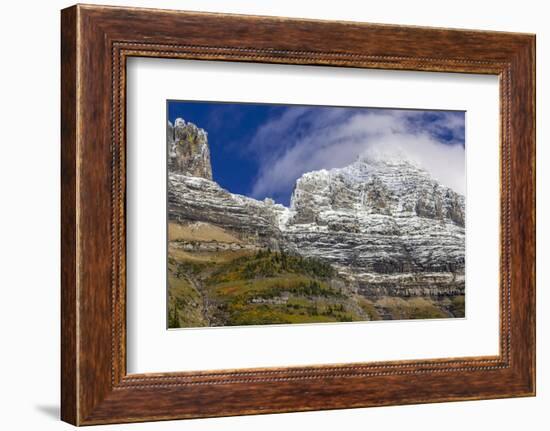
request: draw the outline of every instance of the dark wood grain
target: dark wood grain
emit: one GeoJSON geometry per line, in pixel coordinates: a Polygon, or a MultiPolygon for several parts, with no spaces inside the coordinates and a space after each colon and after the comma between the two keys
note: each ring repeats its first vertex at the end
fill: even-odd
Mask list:
{"type": "Polygon", "coordinates": [[[75,6],[62,12],[62,419],[77,425],[87,424],[389,405],[534,395],[535,389],[535,232],[534,54],[535,40],[533,35],[320,21],[91,6],[75,6]],[[281,368],[126,375],[125,356],[125,192],[125,141],[126,58],[140,56],[212,60],[496,74],[501,81],[501,303],[500,354],[495,357],[444,358],[431,360],[281,368]]]}
{"type": "Polygon", "coordinates": [[[62,288],[61,293],[61,311],[62,315],[61,326],[61,419],[71,423],[78,423],[77,368],[77,333],[76,258],[77,254],[76,245],[76,215],[77,211],[76,196],[76,126],[77,122],[76,111],[76,64],[77,60],[76,43],[76,8],[67,9],[62,15],[61,28],[61,183],[61,251],[62,258],[61,275],[62,288]]]}

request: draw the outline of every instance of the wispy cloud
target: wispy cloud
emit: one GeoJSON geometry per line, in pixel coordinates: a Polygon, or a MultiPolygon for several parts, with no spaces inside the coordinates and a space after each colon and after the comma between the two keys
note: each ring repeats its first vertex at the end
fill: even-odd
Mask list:
{"type": "Polygon", "coordinates": [[[281,202],[287,202],[296,180],[305,172],[346,166],[356,160],[359,155],[369,152],[374,152],[392,155],[398,154],[415,162],[430,172],[436,179],[460,193],[465,193],[464,120],[464,113],[458,112],[336,108],[289,107],[275,118],[263,124],[257,131],[248,149],[259,161],[259,173],[252,186],[251,195],[257,198],[270,196],[281,202]]]}
{"type": "Polygon", "coordinates": [[[239,109],[239,105],[231,104],[220,104],[212,105],[208,115],[208,126],[209,130],[215,133],[221,130],[227,132],[227,130],[238,128],[243,117],[243,113],[242,109],[239,109]]]}

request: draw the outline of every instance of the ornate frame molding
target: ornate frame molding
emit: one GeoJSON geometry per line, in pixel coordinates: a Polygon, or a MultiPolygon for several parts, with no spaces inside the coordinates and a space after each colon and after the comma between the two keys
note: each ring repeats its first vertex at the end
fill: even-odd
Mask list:
{"type": "Polygon", "coordinates": [[[62,419],[74,424],[89,424],[382,405],[534,395],[534,237],[534,36],[528,35],[254,17],[79,5],[62,11],[62,230],[62,368],[62,419]],[[493,357],[444,358],[432,360],[343,364],[321,366],[126,375],[125,271],[125,193],[126,59],[131,56],[294,64],[494,74],[500,77],[501,111],[501,210],[500,355],[493,357]],[[324,36],[337,30],[341,40],[332,43],[324,36]],[[256,36],[252,28],[259,25],[271,30],[256,36]],[[264,401],[249,399],[251,391],[263,394],[264,401]],[[220,29],[218,33],[201,30],[203,24],[220,29]],[[321,35],[320,42],[307,41],[309,34],[321,35]],[[305,390],[311,395],[306,399],[300,396],[305,390]],[[177,28],[187,27],[183,35],[177,28]]]}

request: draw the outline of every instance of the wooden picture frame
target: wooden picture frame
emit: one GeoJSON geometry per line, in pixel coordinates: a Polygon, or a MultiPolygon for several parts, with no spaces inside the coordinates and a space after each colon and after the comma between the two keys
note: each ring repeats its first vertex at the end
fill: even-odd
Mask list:
{"type": "Polygon", "coordinates": [[[299,411],[527,396],[535,395],[535,35],[414,27],[112,7],[76,5],[62,11],[61,41],[62,201],[62,237],[61,416],[64,421],[79,425],[299,411]],[[500,257],[500,355],[492,357],[471,357],[298,367],[128,375],[126,371],[125,272],[125,135],[126,59],[133,56],[308,65],[325,65],[360,68],[493,74],[500,77],[501,184],[500,257]]]}

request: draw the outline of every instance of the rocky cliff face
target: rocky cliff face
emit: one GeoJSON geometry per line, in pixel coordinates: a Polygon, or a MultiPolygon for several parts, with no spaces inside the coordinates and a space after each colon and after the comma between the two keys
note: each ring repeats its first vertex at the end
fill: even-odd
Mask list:
{"type": "Polygon", "coordinates": [[[202,129],[191,123],[178,118],[173,125],[169,121],[167,131],[168,161],[168,168],[170,172],[196,177],[200,177],[212,180],[212,172],[210,158],[210,152],[208,144],[207,133],[202,129]]]}
{"type": "Polygon", "coordinates": [[[242,241],[250,243],[260,247],[269,247],[277,250],[282,239],[282,233],[278,226],[280,214],[286,213],[287,209],[282,206],[260,201],[244,196],[233,194],[222,188],[214,181],[199,177],[195,177],[169,172],[168,181],[168,204],[169,220],[180,224],[201,222],[221,227],[242,241]]]}
{"type": "Polygon", "coordinates": [[[389,273],[443,271],[459,271],[464,269],[464,197],[439,184],[424,170],[406,161],[401,160],[361,158],[351,165],[341,169],[325,170],[307,173],[298,180],[293,194],[289,218],[283,229],[288,242],[298,251],[366,272],[389,273]]]}
{"type": "Polygon", "coordinates": [[[260,201],[228,192],[212,181],[206,134],[195,126],[182,120],[175,123],[173,141],[169,130],[168,146],[174,155],[170,155],[168,193],[169,220],[181,224],[201,222],[220,227],[240,239],[240,244],[196,244],[195,247],[241,247],[245,244],[287,251],[307,257],[315,257],[332,264],[351,282],[357,293],[400,296],[423,295],[459,295],[464,293],[465,228],[464,197],[437,182],[424,170],[408,161],[381,157],[363,157],[347,167],[306,173],[297,181],[289,209],[270,200],[260,201]]]}

